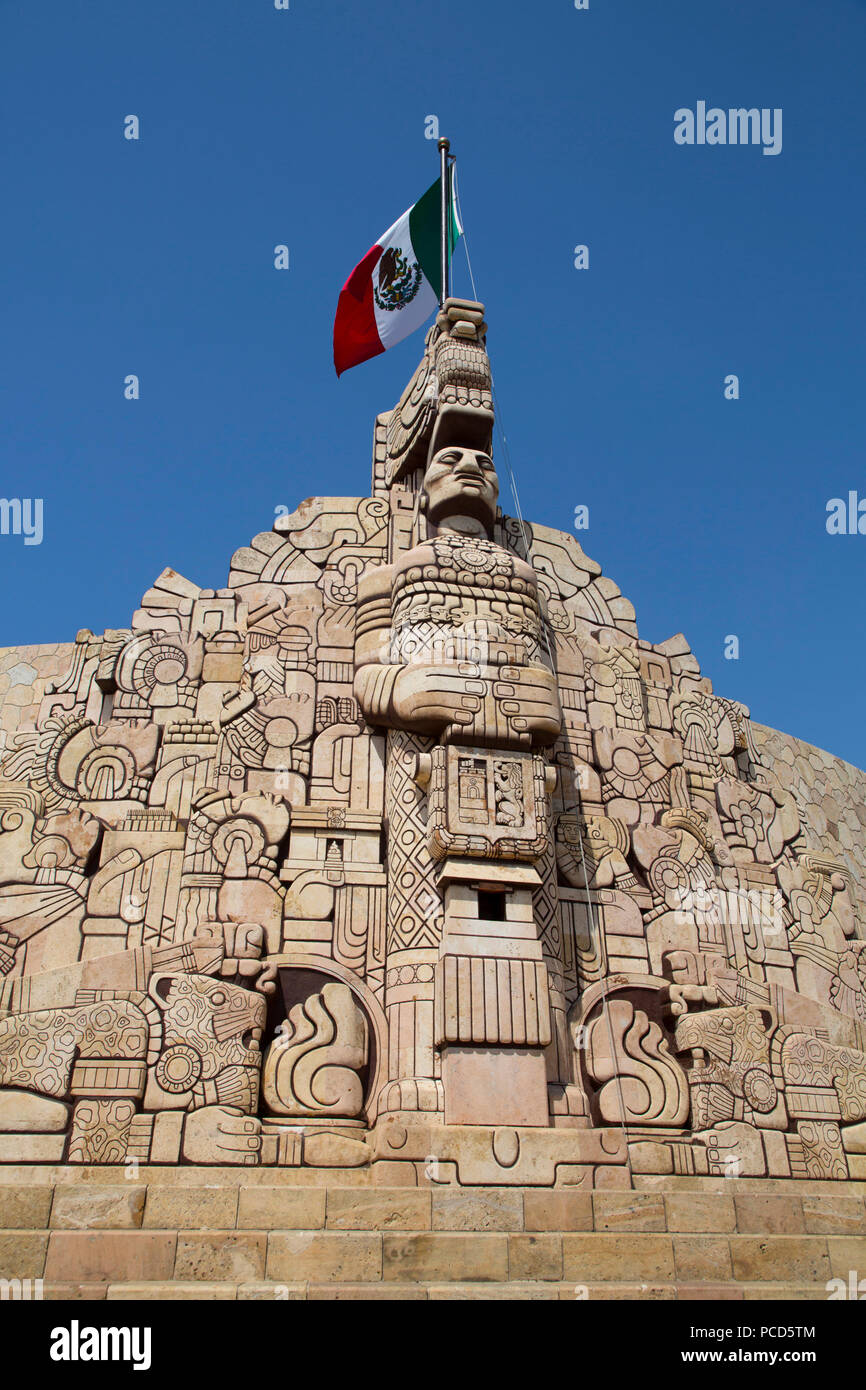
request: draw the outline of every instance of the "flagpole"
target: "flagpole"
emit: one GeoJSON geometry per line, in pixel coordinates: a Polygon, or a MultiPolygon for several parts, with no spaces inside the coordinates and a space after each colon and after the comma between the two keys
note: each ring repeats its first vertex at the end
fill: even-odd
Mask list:
{"type": "Polygon", "coordinates": [[[438,141],[438,147],[440,154],[441,223],[441,284],[440,305],[444,304],[450,293],[449,223],[450,211],[448,193],[448,160],[450,148],[450,141],[442,136],[438,141]]]}

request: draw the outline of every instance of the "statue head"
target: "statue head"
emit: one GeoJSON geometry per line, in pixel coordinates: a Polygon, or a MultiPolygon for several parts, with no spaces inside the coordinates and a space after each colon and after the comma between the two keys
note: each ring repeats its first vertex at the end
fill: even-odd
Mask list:
{"type": "Polygon", "coordinates": [[[421,501],[429,521],[435,525],[460,518],[474,524],[466,529],[491,533],[495,521],[498,492],[498,480],[492,459],[485,453],[475,449],[456,446],[449,446],[438,451],[431,460],[424,476],[421,501]]]}

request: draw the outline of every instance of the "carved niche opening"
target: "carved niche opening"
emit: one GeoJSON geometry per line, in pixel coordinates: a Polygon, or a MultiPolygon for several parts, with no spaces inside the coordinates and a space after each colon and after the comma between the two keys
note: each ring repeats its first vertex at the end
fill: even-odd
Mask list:
{"type": "Polygon", "coordinates": [[[509,894],[505,891],[496,891],[478,888],[478,917],[483,920],[505,922],[507,917],[506,908],[509,894]]]}

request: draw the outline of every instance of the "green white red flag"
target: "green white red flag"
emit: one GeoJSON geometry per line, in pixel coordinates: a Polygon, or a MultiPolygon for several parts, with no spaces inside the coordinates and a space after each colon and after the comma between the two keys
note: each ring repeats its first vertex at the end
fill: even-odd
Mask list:
{"type": "MultiPolygon", "coordinates": [[[[334,326],[334,362],[338,377],[347,369],[381,353],[424,324],[440,301],[442,273],[441,264],[441,190],[439,180],[382,235],[351,273],[340,295],[334,326]]],[[[462,232],[452,195],[452,171],[449,167],[448,226],[448,253],[450,257],[462,232]]]]}

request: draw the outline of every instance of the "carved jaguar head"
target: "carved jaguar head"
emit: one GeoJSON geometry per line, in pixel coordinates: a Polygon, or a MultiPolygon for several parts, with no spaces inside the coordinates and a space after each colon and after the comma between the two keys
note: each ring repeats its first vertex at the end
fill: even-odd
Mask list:
{"type": "Polygon", "coordinates": [[[262,994],[208,976],[193,974],[163,974],[152,978],[149,992],[163,1013],[162,1045],[151,1075],[159,1089],[174,1097],[186,1097],[191,1108],[218,1102],[236,1104],[249,1111],[255,1103],[261,1059],[260,1043],[266,1019],[266,1002],[262,994]]]}

